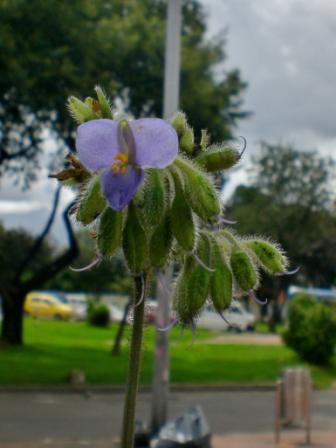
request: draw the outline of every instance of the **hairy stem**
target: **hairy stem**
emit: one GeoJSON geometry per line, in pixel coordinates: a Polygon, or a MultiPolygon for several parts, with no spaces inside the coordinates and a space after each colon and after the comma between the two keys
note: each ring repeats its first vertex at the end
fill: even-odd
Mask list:
{"type": "Polygon", "coordinates": [[[134,277],[134,304],[138,304],[134,309],[133,327],[132,332],[130,347],[128,373],[126,388],[126,395],[124,407],[123,423],[121,441],[121,448],[133,448],[134,444],[135,413],[137,392],[138,388],[140,368],[142,341],[145,303],[145,300],[141,300],[145,291],[147,280],[147,274],[143,274],[134,277]]]}

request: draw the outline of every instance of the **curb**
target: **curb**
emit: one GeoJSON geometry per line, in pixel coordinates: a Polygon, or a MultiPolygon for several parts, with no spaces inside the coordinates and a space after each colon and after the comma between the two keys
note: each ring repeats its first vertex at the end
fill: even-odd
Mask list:
{"type": "MultiPolygon", "coordinates": [[[[0,394],[5,393],[44,393],[67,394],[102,394],[121,394],[125,392],[125,386],[121,385],[90,385],[82,386],[60,385],[31,385],[27,386],[0,386],[0,394]]],[[[275,391],[275,385],[271,383],[267,384],[255,384],[257,385],[241,384],[206,385],[198,384],[172,384],[170,387],[170,392],[176,393],[183,392],[189,393],[196,392],[222,392],[226,391],[231,392],[248,392],[275,391]]],[[[152,392],[152,387],[148,385],[139,386],[139,392],[143,394],[148,394],[152,392]]]]}

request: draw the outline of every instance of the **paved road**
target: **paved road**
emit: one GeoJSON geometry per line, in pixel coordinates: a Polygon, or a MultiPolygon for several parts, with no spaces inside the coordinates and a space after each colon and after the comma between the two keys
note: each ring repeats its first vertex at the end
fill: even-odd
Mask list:
{"type": "MultiPolygon", "coordinates": [[[[0,398],[0,447],[33,446],[59,446],[56,441],[69,441],[69,445],[64,443],[62,447],[88,446],[94,448],[104,446],[103,443],[118,436],[121,420],[123,395],[119,394],[100,395],[96,394],[86,397],[78,394],[1,393],[0,398]],[[25,442],[24,445],[14,443],[25,442]]],[[[235,434],[264,433],[272,431],[274,414],[274,392],[249,392],[200,392],[172,393],[170,397],[170,416],[177,415],[196,403],[201,404],[208,419],[212,432],[221,435],[235,434]]],[[[336,391],[314,391],[313,404],[313,428],[322,431],[336,431],[336,391]]],[[[143,420],[148,420],[150,412],[150,395],[144,394],[139,396],[138,415],[143,420]]]]}

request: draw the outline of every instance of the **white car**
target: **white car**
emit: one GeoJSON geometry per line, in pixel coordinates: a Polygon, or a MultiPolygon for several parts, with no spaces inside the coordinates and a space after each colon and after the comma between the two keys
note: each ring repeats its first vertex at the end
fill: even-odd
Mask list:
{"type": "Polygon", "coordinates": [[[70,298],[72,299],[68,299],[69,303],[73,310],[73,316],[74,320],[86,320],[87,316],[87,303],[85,299],[78,299],[70,298]]]}
{"type": "Polygon", "coordinates": [[[256,319],[253,314],[245,310],[243,306],[238,302],[234,301],[232,305],[228,309],[223,312],[224,319],[217,313],[212,305],[206,305],[206,306],[200,315],[197,321],[197,326],[201,328],[220,331],[227,330],[231,328],[238,331],[246,331],[254,328],[255,323],[256,319]]]}
{"type": "Polygon", "coordinates": [[[105,303],[109,309],[110,313],[110,320],[113,322],[120,322],[123,318],[124,313],[124,309],[114,304],[110,304],[105,303]]]}

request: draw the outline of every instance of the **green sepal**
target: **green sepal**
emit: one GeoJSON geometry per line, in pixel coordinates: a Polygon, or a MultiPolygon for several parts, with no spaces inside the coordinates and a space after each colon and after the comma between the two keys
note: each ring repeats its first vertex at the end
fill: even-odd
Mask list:
{"type": "Polygon", "coordinates": [[[258,282],[258,276],[256,268],[247,253],[241,249],[237,248],[234,248],[231,254],[230,259],[230,264],[233,275],[239,287],[242,291],[247,292],[252,289],[255,288],[258,282]]]}
{"type": "MultiPolygon", "coordinates": [[[[190,324],[200,313],[206,302],[208,296],[211,276],[211,272],[196,261],[192,254],[185,257],[181,273],[176,283],[173,299],[173,305],[178,314],[180,322],[184,325],[190,324]]],[[[209,239],[205,233],[201,233],[197,245],[197,253],[202,262],[209,267],[211,258],[211,244],[209,239]]]]}
{"type": "Polygon", "coordinates": [[[171,215],[171,220],[172,232],[179,246],[183,249],[188,252],[192,251],[195,245],[196,239],[196,230],[192,210],[185,197],[185,194],[179,181],[176,175],[174,176],[175,188],[175,196],[172,204],[170,213],[171,215]]]}
{"type": "Polygon", "coordinates": [[[184,174],[186,180],[185,185],[186,195],[189,202],[195,213],[204,221],[210,221],[217,218],[221,211],[221,208],[218,195],[214,186],[207,176],[194,166],[181,158],[177,158],[174,163],[184,174]]]}
{"type": "Polygon", "coordinates": [[[102,118],[113,119],[113,117],[111,107],[109,102],[105,94],[101,88],[100,86],[96,86],[94,90],[95,90],[97,96],[101,111],[102,118]]]}
{"type": "Polygon", "coordinates": [[[70,96],[67,101],[67,106],[71,115],[78,124],[83,123],[97,118],[93,110],[86,104],[77,98],[73,96],[70,96]]]}
{"type": "Polygon", "coordinates": [[[142,192],[142,204],[143,212],[145,219],[147,223],[150,227],[155,227],[160,222],[165,211],[166,203],[166,196],[164,179],[163,174],[161,170],[155,169],[149,169],[147,172],[145,181],[144,186],[142,192]]]}
{"type": "Polygon", "coordinates": [[[179,145],[181,151],[187,153],[187,154],[191,154],[194,148],[194,133],[192,128],[188,127],[187,128],[180,138],[179,145]]]}
{"type": "Polygon", "coordinates": [[[123,211],[116,211],[109,207],[106,207],[100,218],[99,226],[97,236],[97,243],[99,251],[103,256],[111,256],[114,254],[121,244],[122,231],[123,223],[123,211]]]}
{"type": "Polygon", "coordinates": [[[279,246],[271,243],[267,241],[259,239],[253,239],[243,242],[252,251],[263,268],[267,271],[273,274],[278,273],[285,271],[287,264],[287,259],[279,246]]]}
{"type": "Polygon", "coordinates": [[[94,176],[90,181],[84,194],[81,199],[76,217],[78,221],[79,221],[85,225],[87,225],[94,221],[104,209],[106,206],[106,201],[102,193],[101,188],[100,176],[94,176]]]}
{"type": "Polygon", "coordinates": [[[216,146],[209,149],[205,152],[200,153],[195,159],[195,160],[205,171],[210,172],[216,172],[231,168],[240,161],[240,154],[235,148],[225,147],[216,146]]]}
{"type": "Polygon", "coordinates": [[[215,239],[213,239],[212,254],[212,265],[215,271],[211,274],[210,285],[210,297],[215,308],[217,312],[221,313],[230,306],[232,300],[233,290],[232,274],[230,269],[225,260],[222,248],[220,243],[215,239]]]}
{"type": "Polygon", "coordinates": [[[178,315],[180,323],[183,325],[188,325],[192,323],[194,318],[196,318],[200,313],[207,299],[209,284],[209,273],[196,264],[194,260],[191,256],[188,256],[179,276],[176,283],[173,295],[173,307],[176,311],[178,315]]]}
{"type": "Polygon", "coordinates": [[[139,274],[144,272],[147,270],[149,262],[148,243],[146,234],[139,219],[136,208],[132,202],[128,205],[128,213],[125,225],[123,230],[122,245],[126,261],[130,271],[134,274],[139,274]]]}
{"type": "Polygon", "coordinates": [[[166,264],[172,249],[173,235],[171,225],[170,213],[171,212],[167,211],[154,231],[151,237],[150,242],[150,258],[151,266],[154,267],[163,268],[166,264]]]}
{"type": "Polygon", "coordinates": [[[187,129],[188,126],[186,116],[183,112],[180,111],[176,113],[171,120],[171,123],[172,125],[175,129],[178,135],[181,136],[184,134],[187,129]]]}

